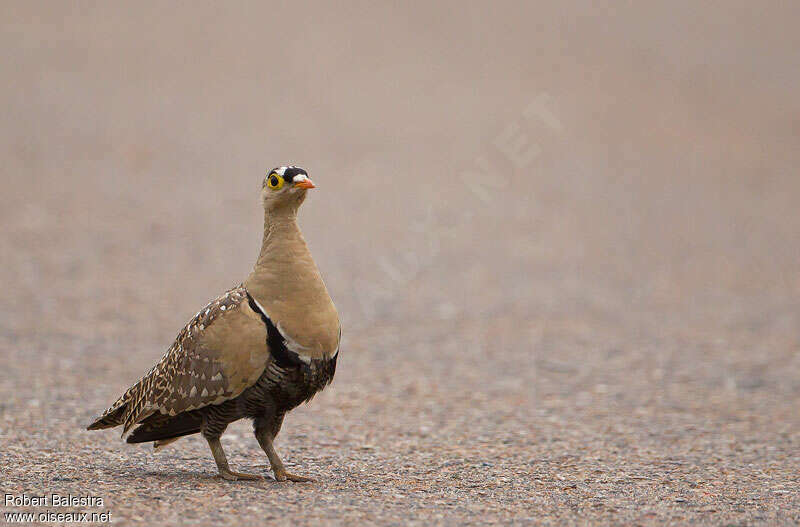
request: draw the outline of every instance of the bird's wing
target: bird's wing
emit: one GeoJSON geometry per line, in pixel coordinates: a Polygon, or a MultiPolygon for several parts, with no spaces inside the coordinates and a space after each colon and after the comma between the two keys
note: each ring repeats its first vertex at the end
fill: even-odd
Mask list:
{"type": "Polygon", "coordinates": [[[174,415],[234,398],[256,382],[270,360],[266,328],[258,315],[249,307],[246,290],[240,285],[213,301],[197,314],[180,333],[173,344],[156,365],[137,383],[128,390],[104,415],[112,414],[125,404],[125,409],[117,414],[116,424],[124,424],[123,435],[135,424],[156,413],[174,415]]]}

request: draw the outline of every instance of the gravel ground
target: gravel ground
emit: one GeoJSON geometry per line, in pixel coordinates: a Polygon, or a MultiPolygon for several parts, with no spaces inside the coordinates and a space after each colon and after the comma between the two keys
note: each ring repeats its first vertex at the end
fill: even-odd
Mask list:
{"type": "Polygon", "coordinates": [[[389,6],[317,7],[313,12],[287,5],[224,11],[193,2],[191,11],[145,3],[130,11],[19,3],[0,22],[0,99],[6,113],[0,124],[0,282],[5,293],[0,301],[0,492],[13,495],[68,494],[103,497],[103,506],[44,507],[0,506],[1,511],[110,511],[113,524],[218,525],[222,523],[427,525],[548,524],[797,525],[800,521],[800,188],[800,57],[795,25],[799,13],[732,3],[722,13],[685,3],[631,6],[613,16],[589,5],[484,7],[443,3],[419,13],[389,6]],[[276,446],[291,470],[318,478],[314,484],[275,483],[246,422],[235,423],[222,439],[234,469],[265,473],[265,482],[220,482],[205,441],[191,436],[155,454],[148,445],[125,445],[115,430],[88,433],[83,428],[159,358],[182,325],[206,302],[245,277],[258,251],[261,218],[256,195],[264,168],[289,162],[307,167],[318,186],[302,209],[301,223],[344,322],[342,353],[334,385],[288,416],[276,446]]]}

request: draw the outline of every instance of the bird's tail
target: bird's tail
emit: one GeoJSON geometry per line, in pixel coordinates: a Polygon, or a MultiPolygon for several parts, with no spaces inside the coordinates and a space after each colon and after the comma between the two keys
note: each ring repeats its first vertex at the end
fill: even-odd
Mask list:
{"type": "Polygon", "coordinates": [[[127,402],[115,408],[113,407],[93,422],[87,427],[87,430],[96,430],[115,427],[124,423],[124,416],[127,406],[127,402]]]}
{"type": "Polygon", "coordinates": [[[191,412],[172,417],[163,415],[159,415],[149,421],[144,422],[133,430],[130,435],[126,438],[126,442],[131,443],[138,443],[152,441],[158,441],[157,448],[165,445],[173,440],[183,436],[200,432],[202,424],[202,417],[191,412]]]}
{"type": "Polygon", "coordinates": [[[184,436],[178,436],[180,437],[175,437],[167,439],[159,440],[154,441],[154,450],[158,451],[159,450],[164,447],[176,441],[182,437],[184,436]]]}

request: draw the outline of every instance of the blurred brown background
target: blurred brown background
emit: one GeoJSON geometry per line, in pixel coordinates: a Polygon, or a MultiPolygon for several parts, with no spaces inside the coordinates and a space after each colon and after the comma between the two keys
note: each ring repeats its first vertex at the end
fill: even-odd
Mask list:
{"type": "MultiPolygon", "coordinates": [[[[800,174],[800,9],[787,4],[665,2],[562,5],[521,2],[353,3],[339,4],[3,2],[0,20],[0,254],[0,358],[0,461],[6,493],[67,492],[105,496],[119,522],[206,523],[244,517],[290,522],[481,523],[518,521],[799,522],[800,417],[800,174]],[[158,359],[183,323],[209,300],[247,276],[259,248],[262,215],[256,196],[266,169],[291,162],[307,168],[318,187],[301,210],[301,224],[341,315],[344,328],[343,356],[334,386],[288,418],[278,446],[291,466],[321,479],[317,485],[231,485],[211,479],[213,466],[202,441],[188,438],[161,454],[121,444],[114,432],[87,434],[81,428],[158,359]]],[[[245,467],[267,463],[243,422],[225,436],[234,465],[245,467]]]]}

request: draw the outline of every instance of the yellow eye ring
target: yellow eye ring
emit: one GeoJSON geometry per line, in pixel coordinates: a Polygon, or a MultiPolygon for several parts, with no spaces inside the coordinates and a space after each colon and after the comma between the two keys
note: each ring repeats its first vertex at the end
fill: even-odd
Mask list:
{"type": "Polygon", "coordinates": [[[268,177],[266,182],[268,187],[273,190],[279,190],[284,184],[284,180],[282,176],[276,173],[271,173],[268,177]]]}

